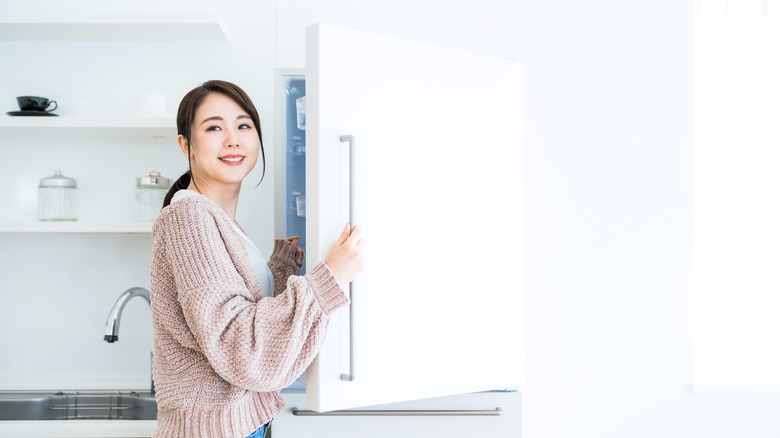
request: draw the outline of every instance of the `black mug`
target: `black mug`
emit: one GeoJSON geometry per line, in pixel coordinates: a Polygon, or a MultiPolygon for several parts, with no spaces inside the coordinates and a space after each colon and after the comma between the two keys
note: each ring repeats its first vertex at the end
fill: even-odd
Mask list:
{"type": "Polygon", "coordinates": [[[19,106],[22,111],[41,111],[50,112],[56,110],[57,106],[57,102],[56,101],[41,97],[29,96],[21,96],[16,98],[19,106]],[[47,108],[53,104],[54,104],[54,107],[50,109],[47,108]]]}

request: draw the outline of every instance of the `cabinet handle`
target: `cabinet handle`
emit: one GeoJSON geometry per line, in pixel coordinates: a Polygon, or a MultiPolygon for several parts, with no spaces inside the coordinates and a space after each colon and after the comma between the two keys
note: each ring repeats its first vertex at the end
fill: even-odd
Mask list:
{"type": "MultiPolygon", "coordinates": [[[[349,146],[349,218],[350,226],[355,226],[355,177],[356,173],[355,150],[356,142],[353,135],[340,135],[340,142],[348,142],[349,146]]],[[[343,381],[355,381],[355,366],[354,343],[355,334],[354,315],[354,294],[355,288],[354,281],[349,284],[350,305],[349,310],[349,374],[341,374],[340,379],[343,381]]]]}
{"type": "Polygon", "coordinates": [[[321,413],[309,410],[302,410],[294,407],[291,409],[293,416],[499,416],[503,414],[503,410],[499,407],[493,410],[339,410],[321,413]]]}

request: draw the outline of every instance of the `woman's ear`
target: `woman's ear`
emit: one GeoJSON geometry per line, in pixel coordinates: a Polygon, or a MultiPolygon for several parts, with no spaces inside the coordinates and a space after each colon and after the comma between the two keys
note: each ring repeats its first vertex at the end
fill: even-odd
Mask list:
{"type": "Polygon", "coordinates": [[[182,136],[184,135],[178,135],[177,140],[180,147],[182,153],[185,157],[189,159],[190,158],[188,148],[188,141],[182,136]]]}

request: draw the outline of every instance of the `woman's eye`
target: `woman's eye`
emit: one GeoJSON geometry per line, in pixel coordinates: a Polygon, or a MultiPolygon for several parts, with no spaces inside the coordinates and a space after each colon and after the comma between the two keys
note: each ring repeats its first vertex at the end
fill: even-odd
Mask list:
{"type": "Polygon", "coordinates": [[[251,129],[252,127],[251,125],[247,124],[241,124],[239,127],[239,129],[251,129]]]}
{"type": "Polygon", "coordinates": [[[221,129],[221,127],[217,126],[212,126],[206,129],[208,131],[220,131],[221,129]]]}

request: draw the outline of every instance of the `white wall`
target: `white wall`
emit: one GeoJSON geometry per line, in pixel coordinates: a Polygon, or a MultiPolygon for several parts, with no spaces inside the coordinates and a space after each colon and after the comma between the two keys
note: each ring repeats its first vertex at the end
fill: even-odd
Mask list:
{"type": "MultiPolygon", "coordinates": [[[[131,61],[120,64],[128,71],[95,63],[86,55],[72,55],[97,70],[58,68],[54,86],[45,74],[17,74],[2,66],[1,96],[13,96],[34,85],[41,93],[125,97],[159,86],[174,101],[195,84],[209,77],[222,77],[242,84],[261,105],[271,105],[272,68],[303,66],[303,26],[320,21],[518,59],[526,63],[526,135],[527,209],[528,383],[523,395],[525,437],[767,437],[780,435],[780,399],[772,396],[693,396],[688,392],[693,370],[692,315],[692,47],[693,5],[686,1],[624,2],[611,0],[550,2],[539,0],[472,2],[439,0],[384,2],[289,0],[254,2],[233,1],[220,6],[230,30],[242,40],[234,46],[208,44],[201,50],[177,43],[162,51],[149,44],[126,44],[131,61]],[[137,66],[148,66],[153,61],[153,74],[137,66]]],[[[0,347],[6,356],[12,336],[26,336],[27,319],[14,315],[61,314],[92,319],[97,340],[109,305],[125,285],[116,285],[111,291],[42,290],[43,283],[31,280],[32,286],[0,291],[0,324],[4,324],[0,347]],[[105,300],[98,310],[60,301],[56,307],[40,302],[10,314],[8,294],[35,294],[53,297],[67,293],[84,301],[105,300]]],[[[44,267],[7,264],[29,245],[22,236],[0,236],[0,280],[4,286],[18,270],[31,279],[44,267]]],[[[68,8],[130,8],[134,11],[208,11],[217,7],[208,2],[169,2],[163,5],[151,1],[109,6],[96,2],[68,2],[68,8]]],[[[115,261],[94,260],[61,275],[66,285],[93,274],[108,282],[117,271],[115,261]]],[[[69,56],[38,43],[0,43],[3,56],[35,47],[64,67],[69,56]]],[[[127,243],[135,261],[148,257],[141,243],[127,243]]],[[[11,8],[30,9],[26,1],[0,3],[0,15],[11,8]]],[[[46,338],[31,335],[28,344],[46,351],[46,338]]],[[[52,1],[36,3],[35,8],[65,8],[52,1]]],[[[257,205],[272,206],[269,196],[257,195],[257,205]]],[[[90,248],[105,250],[111,242],[89,242],[90,248]]],[[[111,53],[102,43],[90,43],[105,56],[111,53]]],[[[129,281],[140,281],[143,273],[139,265],[129,281]]],[[[29,239],[36,248],[48,245],[37,237],[29,239]]],[[[24,255],[29,264],[35,264],[34,256],[24,255]]],[[[272,177],[260,186],[269,189],[272,177]]],[[[122,334],[135,330],[128,324],[122,334]]],[[[252,218],[266,214],[261,208],[252,218]]]]}

